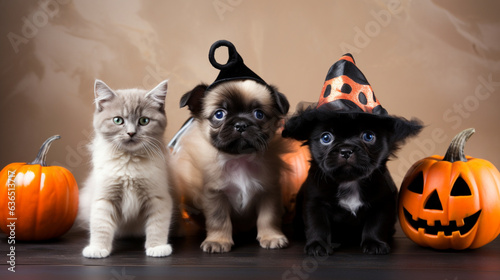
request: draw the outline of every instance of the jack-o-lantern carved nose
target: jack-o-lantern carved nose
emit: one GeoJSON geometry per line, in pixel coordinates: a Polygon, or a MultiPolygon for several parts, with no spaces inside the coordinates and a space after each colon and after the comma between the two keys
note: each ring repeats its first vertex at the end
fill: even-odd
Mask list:
{"type": "Polygon", "coordinates": [[[434,190],[429,197],[424,207],[424,209],[433,210],[443,210],[443,208],[438,195],[437,190],[434,190]]]}

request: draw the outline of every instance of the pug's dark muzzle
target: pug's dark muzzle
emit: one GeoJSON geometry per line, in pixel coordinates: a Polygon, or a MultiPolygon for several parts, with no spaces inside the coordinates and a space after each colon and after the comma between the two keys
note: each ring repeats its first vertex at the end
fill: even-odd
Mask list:
{"type": "Polygon", "coordinates": [[[268,134],[264,133],[257,125],[251,122],[242,120],[238,120],[236,121],[227,123],[220,127],[220,132],[214,131],[211,136],[213,145],[219,150],[231,154],[247,154],[262,151],[267,149],[267,143],[270,138],[268,134]]]}

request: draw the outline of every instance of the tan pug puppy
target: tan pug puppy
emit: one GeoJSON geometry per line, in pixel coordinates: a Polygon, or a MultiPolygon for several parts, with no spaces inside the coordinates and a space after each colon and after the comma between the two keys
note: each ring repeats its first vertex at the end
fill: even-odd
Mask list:
{"type": "Polygon", "coordinates": [[[219,40],[211,49],[211,58],[218,43],[229,48],[230,58],[226,65],[238,63],[251,73],[246,75],[228,78],[224,68],[218,78],[211,86],[200,84],[181,98],[181,107],[188,106],[192,115],[191,121],[183,127],[181,136],[176,139],[173,151],[174,182],[186,205],[194,217],[194,209],[199,210],[205,221],[207,236],[201,247],[204,252],[221,253],[230,251],[233,244],[233,229],[247,230],[257,226],[257,238],[263,248],[272,249],[286,247],[289,242],[281,230],[281,223],[283,208],[279,177],[284,164],[280,156],[286,148],[280,135],[275,133],[288,110],[289,104],[285,96],[264,82],[240,61],[233,63],[232,59],[241,59],[231,43],[219,40]]]}

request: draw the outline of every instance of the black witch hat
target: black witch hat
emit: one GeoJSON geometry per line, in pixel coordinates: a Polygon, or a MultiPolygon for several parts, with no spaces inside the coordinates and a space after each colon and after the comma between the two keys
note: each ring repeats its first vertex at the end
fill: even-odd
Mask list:
{"type": "Polygon", "coordinates": [[[239,54],[236,49],[232,43],[226,40],[219,40],[214,43],[211,47],[209,53],[209,60],[212,66],[220,70],[220,72],[216,79],[212,84],[208,86],[207,91],[216,86],[224,82],[238,80],[246,80],[248,79],[253,80],[267,87],[270,87],[263,79],[245,65],[242,58],[239,54]],[[223,46],[227,47],[229,56],[228,60],[226,64],[221,64],[216,61],[215,56],[215,52],[218,48],[223,46]]]}

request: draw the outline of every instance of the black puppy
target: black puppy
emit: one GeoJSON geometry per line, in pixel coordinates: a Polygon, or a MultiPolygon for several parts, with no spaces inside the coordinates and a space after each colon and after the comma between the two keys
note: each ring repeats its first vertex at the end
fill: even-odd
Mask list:
{"type": "Polygon", "coordinates": [[[286,123],[283,136],[307,141],[311,151],[312,159],[308,177],[299,192],[298,213],[302,213],[307,241],[305,250],[308,255],[328,255],[333,253],[333,249],[345,243],[360,242],[364,252],[371,254],[387,254],[390,250],[389,244],[393,234],[396,217],[397,189],[386,166],[388,159],[397,149],[404,139],[419,132],[422,126],[416,121],[409,121],[399,118],[374,119],[364,115],[341,114],[333,117],[330,112],[313,112],[314,118],[310,118],[312,113],[305,112],[300,116],[293,117],[286,123]]]}
{"type": "Polygon", "coordinates": [[[334,249],[342,245],[354,242],[360,244],[365,253],[374,254],[386,254],[390,252],[390,242],[394,233],[396,217],[397,189],[386,166],[387,161],[397,150],[404,140],[419,133],[422,127],[419,121],[390,116],[376,99],[366,79],[355,65],[353,57],[347,54],[330,69],[317,107],[303,110],[286,122],[282,136],[304,141],[310,148],[312,159],[308,176],[297,197],[297,214],[302,216],[305,228],[306,240],[305,252],[310,255],[331,255],[334,249]]]}

